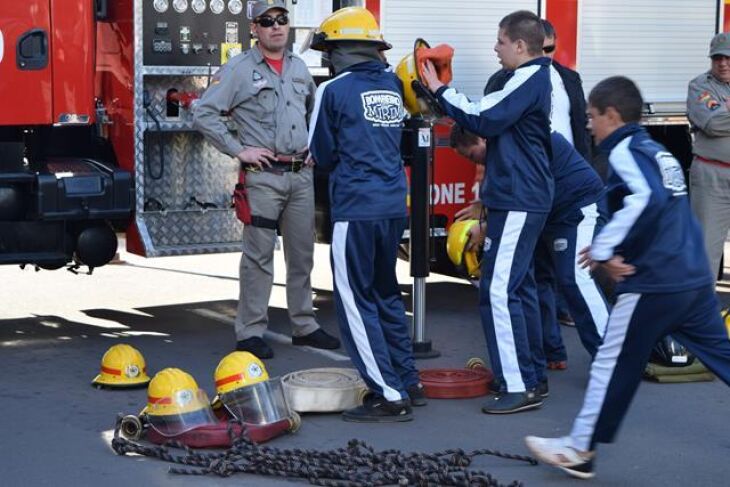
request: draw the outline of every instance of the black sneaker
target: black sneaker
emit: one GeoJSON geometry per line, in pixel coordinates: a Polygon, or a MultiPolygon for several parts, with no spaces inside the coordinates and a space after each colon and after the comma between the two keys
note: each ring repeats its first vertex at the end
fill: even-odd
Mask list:
{"type": "Polygon", "coordinates": [[[415,407],[419,407],[427,405],[428,402],[425,393],[425,389],[422,383],[418,383],[410,386],[406,389],[411,402],[411,405],[415,407]]]}
{"type": "Polygon", "coordinates": [[[535,389],[529,391],[518,393],[513,393],[501,392],[496,395],[491,397],[488,401],[482,408],[482,412],[488,414],[509,414],[538,408],[543,404],[542,399],[538,394],[535,389]]]}
{"type": "Polygon", "coordinates": [[[346,410],[342,414],[343,420],[351,422],[370,423],[379,423],[402,422],[411,421],[413,418],[409,400],[388,401],[381,397],[374,394],[369,394],[364,401],[363,405],[346,410]]]}
{"type": "Polygon", "coordinates": [[[260,337],[252,337],[247,339],[238,341],[236,347],[236,351],[245,351],[251,353],[260,359],[269,359],[274,357],[274,353],[270,346],[260,337]]]}
{"type": "Polygon", "coordinates": [[[550,465],[556,466],[573,477],[584,479],[589,479],[595,477],[594,466],[595,452],[580,452],[571,447],[566,437],[560,438],[545,438],[529,436],[525,438],[528,449],[541,461],[550,465]]]}
{"type": "Polygon", "coordinates": [[[537,383],[536,391],[539,396],[544,399],[548,397],[549,397],[549,393],[548,380],[544,379],[537,383]]]}
{"type": "Polygon", "coordinates": [[[309,346],[320,349],[336,349],[340,347],[340,341],[335,337],[330,335],[320,328],[307,335],[301,336],[294,336],[292,339],[292,344],[298,346],[309,346]]]}

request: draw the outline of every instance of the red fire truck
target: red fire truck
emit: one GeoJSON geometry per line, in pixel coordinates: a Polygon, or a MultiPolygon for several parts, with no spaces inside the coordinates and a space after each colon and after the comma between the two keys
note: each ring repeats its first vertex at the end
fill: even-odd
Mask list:
{"type": "MultiPolygon", "coordinates": [[[[116,250],[116,231],[127,230],[127,250],[147,257],[240,250],[241,227],[230,205],[230,193],[236,182],[237,162],[217,151],[191,128],[190,104],[204,91],[218,67],[251,44],[246,0],[26,0],[4,2],[0,14],[0,96],[5,103],[0,113],[0,264],[32,264],[51,269],[75,263],[96,267],[110,261],[116,250]]],[[[392,65],[411,50],[415,39],[423,36],[430,44],[448,43],[455,48],[453,85],[471,97],[479,97],[488,76],[500,67],[492,50],[499,19],[511,11],[529,8],[552,21],[558,32],[557,59],[582,73],[587,92],[601,78],[620,73],[636,79],[648,103],[646,124],[685,164],[690,161],[690,136],[684,110],[687,81],[708,68],[707,47],[713,34],[725,28],[727,0],[467,0],[454,4],[433,0],[289,0],[293,20],[292,41],[295,51],[308,31],[334,9],[355,4],[370,9],[379,19],[386,38],[395,48],[387,54],[392,65]]],[[[449,270],[443,250],[446,232],[456,212],[476,196],[475,167],[448,148],[449,121],[434,124],[431,192],[436,268],[449,270]]],[[[329,225],[324,191],[317,191],[317,235],[326,242],[329,225]]],[[[319,57],[310,52],[303,55],[318,81],[328,74],[319,57]]]]}

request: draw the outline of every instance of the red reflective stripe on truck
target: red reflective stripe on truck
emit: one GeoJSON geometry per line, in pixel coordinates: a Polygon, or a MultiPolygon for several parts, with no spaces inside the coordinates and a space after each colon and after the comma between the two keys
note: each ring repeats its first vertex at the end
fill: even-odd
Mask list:
{"type": "Polygon", "coordinates": [[[379,25],[382,27],[380,20],[380,0],[366,0],[365,5],[366,9],[370,11],[374,16],[379,25]]]}
{"type": "Polygon", "coordinates": [[[576,69],[577,56],[578,14],[578,0],[546,0],[546,13],[545,17],[554,26],[557,36],[555,60],[561,64],[572,69],[576,69]]]}

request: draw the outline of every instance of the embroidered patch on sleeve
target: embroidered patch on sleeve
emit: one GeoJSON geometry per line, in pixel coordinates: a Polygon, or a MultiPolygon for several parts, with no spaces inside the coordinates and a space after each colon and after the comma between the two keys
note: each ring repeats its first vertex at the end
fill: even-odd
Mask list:
{"type": "Polygon", "coordinates": [[[704,91],[699,95],[697,99],[700,103],[705,105],[708,110],[714,111],[720,107],[720,103],[712,97],[712,96],[708,91],[704,91]]]}

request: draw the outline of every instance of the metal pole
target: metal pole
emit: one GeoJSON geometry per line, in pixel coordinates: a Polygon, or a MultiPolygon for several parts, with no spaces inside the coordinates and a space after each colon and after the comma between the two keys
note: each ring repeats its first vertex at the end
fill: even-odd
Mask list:
{"type": "Polygon", "coordinates": [[[409,156],[403,158],[410,162],[410,224],[409,255],[411,267],[411,275],[414,279],[412,296],[413,302],[413,349],[415,358],[431,358],[439,356],[439,352],[432,349],[431,341],[426,339],[426,279],[429,274],[429,237],[430,233],[429,210],[429,168],[431,164],[432,153],[431,134],[432,128],[430,123],[419,117],[408,119],[404,133],[404,152],[409,156]]]}

